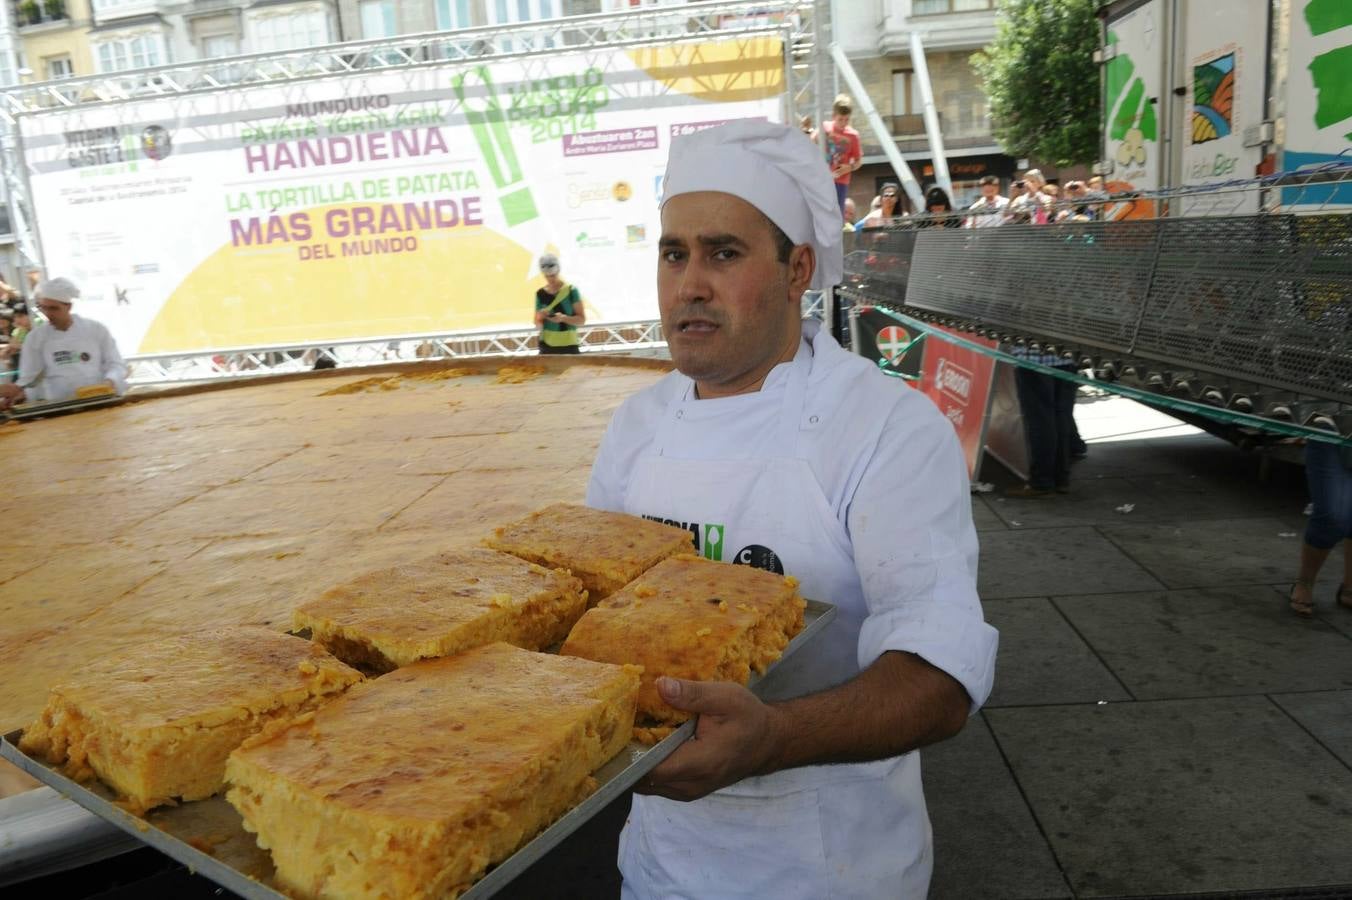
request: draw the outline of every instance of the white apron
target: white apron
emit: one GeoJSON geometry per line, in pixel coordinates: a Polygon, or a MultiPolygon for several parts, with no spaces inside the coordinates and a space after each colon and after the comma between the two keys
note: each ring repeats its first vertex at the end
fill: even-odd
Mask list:
{"type": "MultiPolygon", "coordinates": [[[[735,898],[924,898],[932,867],[929,823],[922,794],[918,753],[867,764],[804,767],[746,780],[691,804],[637,795],[620,844],[619,864],[624,880],[623,896],[632,900],[735,898]]],[[[636,463],[625,499],[626,512],[682,522],[721,523],[724,533],[713,536],[727,562],[754,562],[799,578],[803,596],[836,604],[840,609],[833,625],[766,681],[766,697],[795,696],[843,682],[858,672],[857,639],[867,611],[848,536],[798,449],[800,431],[825,425],[804,410],[813,355],[801,354],[791,363],[773,448],[783,455],[749,460],[676,459],[663,454],[680,428],[699,428],[686,422],[686,407],[697,402],[692,390],[669,405],[651,450],[636,463]]]]}

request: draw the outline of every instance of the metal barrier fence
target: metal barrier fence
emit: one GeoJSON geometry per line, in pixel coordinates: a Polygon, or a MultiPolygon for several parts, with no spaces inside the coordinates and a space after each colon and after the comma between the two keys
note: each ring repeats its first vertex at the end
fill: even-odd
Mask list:
{"type": "Polygon", "coordinates": [[[1006,348],[1021,345],[1074,360],[1107,382],[1121,378],[1206,409],[1226,409],[1283,424],[1303,424],[1352,436],[1352,214],[1328,212],[1322,214],[1072,222],[1053,225],[1007,225],[996,228],[895,228],[861,233],[847,261],[846,302],[878,306],[1000,340],[1006,348]]]}
{"type": "Polygon", "coordinates": [[[1002,329],[1033,333],[1059,343],[1074,342],[1110,355],[1140,356],[1175,369],[1196,369],[1352,404],[1352,216],[1335,215],[1314,217],[1272,216],[1214,219],[1183,219],[927,232],[918,235],[905,302],[910,307],[969,319],[1002,329]]]}

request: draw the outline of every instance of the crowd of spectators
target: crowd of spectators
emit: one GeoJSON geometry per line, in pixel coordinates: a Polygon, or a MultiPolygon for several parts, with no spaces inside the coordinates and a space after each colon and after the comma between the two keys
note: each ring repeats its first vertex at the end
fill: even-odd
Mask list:
{"type": "Polygon", "coordinates": [[[859,133],[850,126],[854,103],[847,94],[839,94],[832,105],[832,119],[818,130],[809,115],[801,117],[798,128],[812,141],[821,141],[835,185],[845,231],[910,225],[914,227],[976,228],[1015,223],[1047,224],[1069,221],[1084,222],[1102,218],[1104,207],[1109,199],[1102,176],[1094,176],[1088,182],[1073,180],[1066,183],[1063,196],[1061,185],[1048,182],[1039,169],[1030,169],[1011,183],[1009,197],[1001,196],[1001,179],[991,174],[979,180],[980,197],[963,211],[955,210],[951,196],[942,188],[934,185],[924,194],[924,213],[912,217],[905,208],[897,182],[884,183],[864,216],[859,218],[855,202],[848,195],[853,173],[862,166],[862,146],[859,133]]]}
{"type": "Polygon", "coordinates": [[[1008,196],[1002,195],[1000,179],[992,175],[984,176],[979,183],[980,197],[963,211],[955,210],[947,192],[935,185],[924,194],[925,214],[913,217],[904,210],[898,184],[887,182],[874,198],[867,216],[858,219],[852,214],[853,204],[848,206],[845,217],[846,230],[912,225],[916,227],[982,228],[1014,223],[1040,224],[1095,221],[1104,217],[1104,208],[1109,199],[1101,176],[1095,176],[1087,181],[1073,180],[1062,186],[1047,181],[1038,169],[1028,169],[1021,178],[1012,181],[1008,196]]]}
{"type": "MultiPolygon", "coordinates": [[[[924,214],[911,216],[903,209],[898,184],[884,183],[867,216],[855,221],[847,204],[844,230],[928,228],[991,228],[1016,223],[1038,225],[1071,222],[1089,222],[1102,219],[1109,199],[1101,178],[1068,181],[1064,187],[1048,182],[1038,169],[1030,169],[1012,183],[1008,196],[1002,195],[1000,179],[991,175],[979,181],[980,198],[963,209],[955,209],[947,192],[936,185],[924,193],[924,214]]],[[[1060,354],[1035,352],[1021,345],[1009,349],[1012,355],[1029,365],[1019,365],[1015,371],[1015,385],[1023,420],[1027,449],[1028,481],[1005,491],[1010,496],[1020,498],[1044,498],[1069,493],[1071,461],[1084,458],[1089,450],[1079,434],[1074,417],[1077,387],[1073,378],[1079,363],[1060,354]]],[[[874,237],[882,241],[887,235],[880,233],[874,237]]]]}

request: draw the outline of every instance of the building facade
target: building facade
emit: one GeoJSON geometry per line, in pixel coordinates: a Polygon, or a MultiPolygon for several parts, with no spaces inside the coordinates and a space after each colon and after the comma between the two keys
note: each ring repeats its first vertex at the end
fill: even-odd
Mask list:
{"type": "Polygon", "coordinates": [[[11,3],[21,67],[29,71],[26,80],[47,81],[251,53],[298,49],[341,41],[337,3],[332,0],[20,0],[11,3]]]}
{"type": "Polygon", "coordinates": [[[90,74],[94,71],[88,36],[92,15],[89,0],[23,0],[17,3],[11,3],[9,13],[15,26],[10,39],[17,38],[15,49],[20,81],[43,81],[60,79],[76,74],[90,74]]]}
{"type": "Polygon", "coordinates": [[[0,87],[20,81],[46,81],[245,54],[288,51],[352,40],[377,39],[401,35],[539,20],[656,5],[672,5],[686,0],[6,0],[2,0],[10,17],[10,27],[0,27],[0,87]]]}
{"type": "MultiPolygon", "coordinates": [[[[627,0],[339,0],[345,38],[351,40],[380,38],[408,34],[544,20],[603,11],[616,11],[633,7],[659,5],[649,1],[631,3],[627,0]]],[[[670,0],[660,5],[669,5],[670,0]]]]}
{"type": "MultiPolygon", "coordinates": [[[[1019,162],[1003,153],[993,135],[988,101],[972,62],[973,55],[995,39],[996,0],[837,0],[835,11],[835,38],[850,58],[873,103],[915,177],[927,189],[936,183],[930,147],[926,136],[920,87],[909,49],[912,30],[921,35],[955,197],[954,206],[969,204],[977,197],[979,180],[986,175],[998,175],[1005,190],[1019,162]]],[[[883,154],[879,138],[861,114],[856,114],[852,125],[861,132],[865,166],[852,178],[851,193],[862,218],[883,182],[899,180],[883,154]]]]}

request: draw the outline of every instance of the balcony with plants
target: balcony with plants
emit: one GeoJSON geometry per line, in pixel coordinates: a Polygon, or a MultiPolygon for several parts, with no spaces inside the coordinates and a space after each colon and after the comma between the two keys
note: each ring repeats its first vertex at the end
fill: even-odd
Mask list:
{"type": "Polygon", "coordinates": [[[14,21],[20,29],[54,24],[68,24],[69,20],[65,0],[19,0],[14,6],[14,21]]]}

